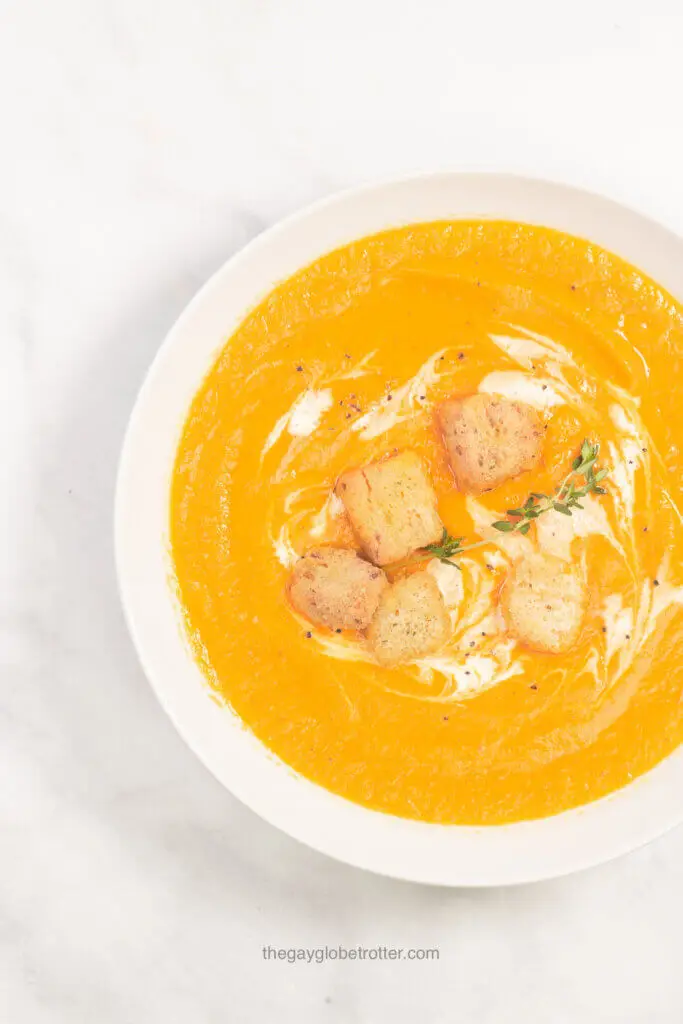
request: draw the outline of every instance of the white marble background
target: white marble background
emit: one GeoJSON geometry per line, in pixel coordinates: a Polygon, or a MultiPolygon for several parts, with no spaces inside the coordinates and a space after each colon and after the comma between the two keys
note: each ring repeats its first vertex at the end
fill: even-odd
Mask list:
{"type": "Polygon", "coordinates": [[[208,775],[173,731],[142,676],[122,621],[113,576],[111,528],[114,469],[125,423],[145,369],[173,319],[207,276],[258,231],[311,200],[362,181],[424,169],[481,168],[529,171],[591,186],[637,205],[683,232],[683,156],[681,128],[683,9],[679,0],[576,0],[568,6],[539,0],[381,0],[0,0],[0,731],[0,1021],[10,1024],[309,1024],[420,1022],[591,1024],[679,1024],[683,1019],[682,928],[683,829],[611,865],[563,881],[490,892],[429,890],[367,876],[300,847],[247,812],[208,775]],[[341,943],[441,946],[439,963],[268,964],[260,957],[263,944],[297,946],[341,943]]]}

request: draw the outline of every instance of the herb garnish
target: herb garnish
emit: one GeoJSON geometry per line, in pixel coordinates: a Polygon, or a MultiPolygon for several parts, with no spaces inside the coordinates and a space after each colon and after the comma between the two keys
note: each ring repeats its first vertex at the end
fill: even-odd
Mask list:
{"type": "Polygon", "coordinates": [[[584,439],[579,455],[574,460],[571,471],[560,486],[550,495],[534,492],[529,496],[522,507],[507,510],[508,519],[494,522],[492,526],[500,532],[518,532],[526,535],[530,530],[532,521],[544,513],[552,510],[571,517],[573,509],[584,509],[579,500],[590,493],[605,494],[606,490],[599,485],[608,474],[609,470],[605,468],[596,471],[595,467],[599,452],[599,445],[584,439]],[[583,484],[579,486],[579,477],[583,477],[583,484]]]}
{"type": "MultiPolygon", "coordinates": [[[[599,451],[599,444],[592,444],[587,438],[582,444],[579,455],[574,459],[571,470],[561,485],[548,495],[533,491],[521,507],[507,510],[507,518],[490,524],[498,531],[508,533],[517,532],[525,536],[530,530],[532,522],[544,513],[552,510],[571,517],[574,509],[584,509],[579,500],[591,493],[602,495],[608,492],[600,485],[610,471],[606,468],[595,470],[599,451]]],[[[435,557],[444,564],[460,569],[459,565],[453,559],[466,551],[489,544],[491,540],[483,540],[470,544],[462,545],[463,538],[451,536],[445,527],[440,540],[421,549],[413,555],[386,568],[394,570],[435,557]]]]}
{"type": "MultiPolygon", "coordinates": [[[[427,546],[420,550],[427,554],[438,559],[445,564],[452,565],[459,569],[458,565],[450,560],[464,550],[461,544],[463,537],[455,538],[450,536],[447,529],[444,528],[442,537],[440,541],[427,546]]],[[[420,555],[418,560],[424,560],[424,556],[420,555]]]]}

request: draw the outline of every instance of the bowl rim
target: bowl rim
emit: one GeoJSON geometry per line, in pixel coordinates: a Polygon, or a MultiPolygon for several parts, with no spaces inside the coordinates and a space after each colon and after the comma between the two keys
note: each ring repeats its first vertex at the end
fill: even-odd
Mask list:
{"type": "Polygon", "coordinates": [[[203,285],[170,328],[143,381],[126,430],[117,473],[114,515],[115,562],[123,613],[141,663],[154,692],[182,737],[212,774],[250,809],[295,839],[338,860],[388,876],[427,884],[471,887],[516,884],[556,877],[602,863],[652,840],[683,820],[683,746],[625,787],[591,803],[549,817],[502,826],[447,826],[402,819],[349,802],[299,775],[261,744],[227,705],[218,703],[196,662],[183,627],[179,603],[169,578],[168,493],[172,460],[192,396],[239,322],[277,283],[328,251],[384,228],[375,227],[358,233],[351,225],[386,221],[384,229],[437,219],[509,219],[567,230],[567,222],[596,229],[572,231],[613,251],[645,271],[674,295],[683,297],[683,240],[643,214],[594,192],[553,181],[493,172],[442,172],[396,178],[339,192],[297,211],[263,232],[228,260],[203,285]],[[443,205],[442,216],[392,216],[402,209],[436,209],[443,205]],[[514,216],[514,210],[538,210],[538,218],[514,216]],[[542,219],[554,210],[562,225],[542,219]]]}

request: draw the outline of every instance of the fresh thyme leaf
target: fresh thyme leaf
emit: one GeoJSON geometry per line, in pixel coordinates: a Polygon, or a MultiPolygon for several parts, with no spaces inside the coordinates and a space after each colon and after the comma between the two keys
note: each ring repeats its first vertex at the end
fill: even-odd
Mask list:
{"type": "Polygon", "coordinates": [[[515,524],[506,520],[501,521],[497,521],[492,524],[493,528],[501,532],[510,532],[516,529],[515,524]]]}
{"type": "Polygon", "coordinates": [[[441,540],[425,547],[424,551],[442,560],[447,560],[459,552],[461,547],[462,537],[456,538],[450,536],[446,528],[444,528],[441,540]]]}

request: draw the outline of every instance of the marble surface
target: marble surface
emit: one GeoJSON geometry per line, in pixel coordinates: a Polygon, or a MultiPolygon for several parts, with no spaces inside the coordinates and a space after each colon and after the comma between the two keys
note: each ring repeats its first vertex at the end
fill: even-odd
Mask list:
{"type": "Polygon", "coordinates": [[[569,7],[533,0],[523,2],[254,0],[0,0],[0,527],[0,1020],[13,1024],[176,1024],[424,1021],[677,1024],[683,1019],[682,922],[683,828],[613,864],[568,879],[517,889],[478,892],[431,890],[372,877],[307,851],[253,816],[212,780],[175,733],[145,683],[123,623],[113,574],[111,526],[115,466],[124,427],[146,367],[176,315],[208,275],[261,229],[311,200],[355,183],[423,169],[476,168],[528,171],[594,187],[636,205],[683,232],[680,113],[683,10],[677,0],[577,0],[569,7]],[[439,962],[267,962],[261,948],[339,945],[439,946],[439,962]]]}

